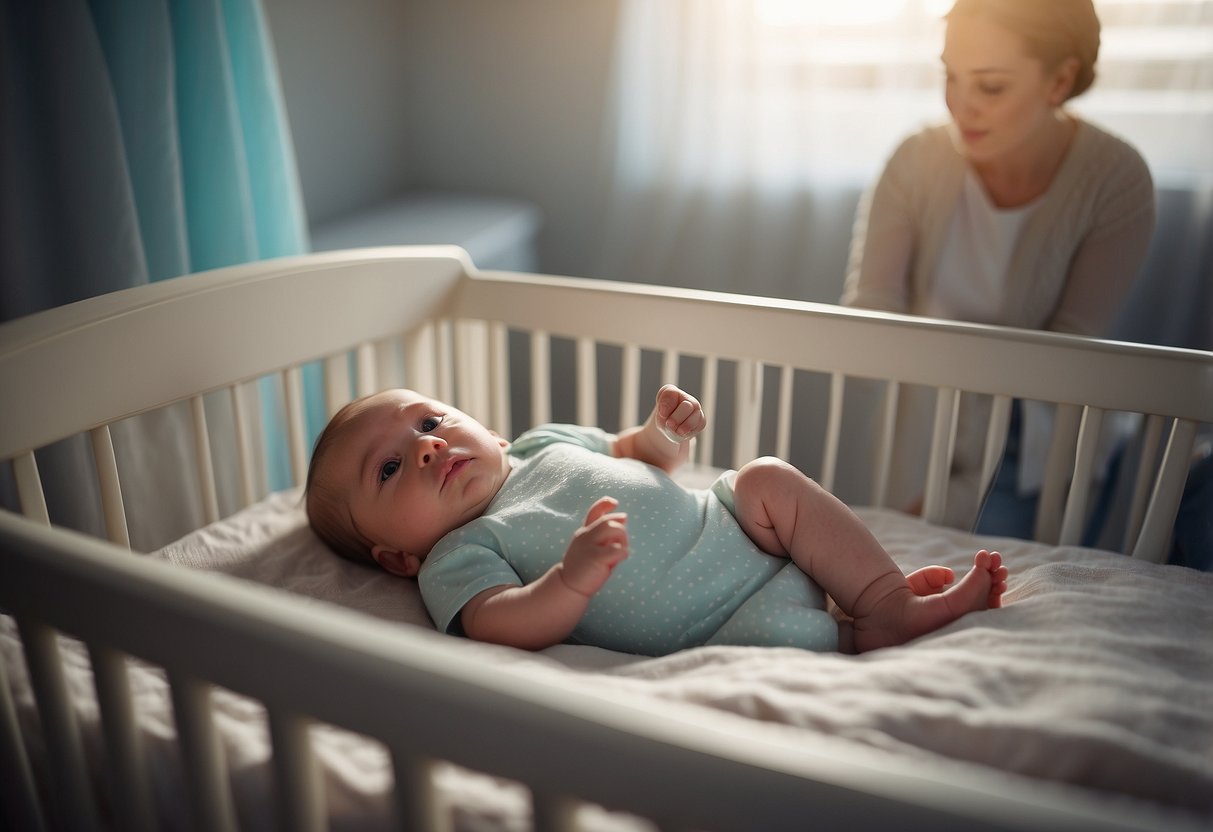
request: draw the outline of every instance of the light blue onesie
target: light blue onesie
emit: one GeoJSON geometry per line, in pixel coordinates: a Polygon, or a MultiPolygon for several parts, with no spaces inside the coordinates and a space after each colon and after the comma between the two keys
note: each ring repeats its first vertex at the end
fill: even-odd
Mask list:
{"type": "Polygon", "coordinates": [[[820,651],[837,650],[837,624],[825,607],[825,593],[788,559],[763,553],[748,537],[733,516],[732,472],[725,473],[707,490],[687,490],[654,465],[612,456],[609,436],[600,429],[548,424],[523,434],[509,448],[513,470],[483,515],[442,538],[424,561],[417,579],[426,605],[440,632],[460,633],[459,610],[479,592],[499,585],[524,585],[534,581],[560,560],[592,504],[604,495],[614,497],[627,516],[630,556],[617,566],[592,601],[569,641],[655,657],[702,644],[789,645],[820,651]]]}

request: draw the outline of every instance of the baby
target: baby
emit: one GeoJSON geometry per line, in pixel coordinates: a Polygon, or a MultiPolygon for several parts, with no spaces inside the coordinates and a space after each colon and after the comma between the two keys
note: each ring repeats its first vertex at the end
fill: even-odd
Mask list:
{"type": "Polygon", "coordinates": [[[777,458],[761,458],[720,476],[708,490],[687,490],[668,476],[689,457],[689,440],[707,424],[700,402],[674,385],[664,385],[647,422],[613,436],[599,429],[550,424],[526,432],[511,444],[461,411],[410,390],[389,390],[354,401],[337,413],[316,442],[306,489],[306,508],[312,528],[337,553],[416,579],[438,630],[532,650],[568,641],[645,655],[661,655],[703,644],[793,645],[808,649],[859,652],[902,643],[943,626],[969,612],[1000,606],[1008,573],[997,552],[979,551],[969,572],[955,584],[952,569],[931,565],[905,576],[853,511],[803,473],[777,458]]]}

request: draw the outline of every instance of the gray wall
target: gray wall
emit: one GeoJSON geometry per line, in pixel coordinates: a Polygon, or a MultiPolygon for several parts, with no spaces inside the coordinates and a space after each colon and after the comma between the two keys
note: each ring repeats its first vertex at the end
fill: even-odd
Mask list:
{"type": "Polygon", "coordinates": [[[287,111],[292,130],[305,202],[311,223],[322,222],[384,198],[410,184],[413,165],[408,146],[407,124],[410,108],[402,89],[409,70],[404,60],[407,5],[397,0],[354,0],[339,3],[328,0],[263,0],[280,72],[287,111]]]}
{"type": "Polygon", "coordinates": [[[582,273],[602,205],[603,127],[618,0],[448,0],[439,3],[428,0],[264,0],[278,59],[310,222],[323,222],[411,187],[487,193],[530,200],[540,205],[545,223],[539,242],[541,270],[554,273],[582,273]]]}

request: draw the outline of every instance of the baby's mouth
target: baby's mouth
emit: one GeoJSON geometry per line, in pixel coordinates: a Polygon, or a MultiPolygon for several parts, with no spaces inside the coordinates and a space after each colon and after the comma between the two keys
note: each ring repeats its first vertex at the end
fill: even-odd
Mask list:
{"type": "Polygon", "coordinates": [[[472,460],[461,457],[460,459],[453,459],[449,461],[444,472],[442,484],[443,489],[453,478],[457,476],[464,466],[472,460]]]}

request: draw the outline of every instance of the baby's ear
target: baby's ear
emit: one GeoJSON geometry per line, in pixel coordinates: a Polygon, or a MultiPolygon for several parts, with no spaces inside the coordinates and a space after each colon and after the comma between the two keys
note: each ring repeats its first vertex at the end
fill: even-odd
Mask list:
{"type": "Polygon", "coordinates": [[[371,555],[377,564],[390,573],[403,577],[409,578],[416,577],[420,567],[420,560],[416,557],[407,553],[376,544],[372,549],[371,555]]]}

